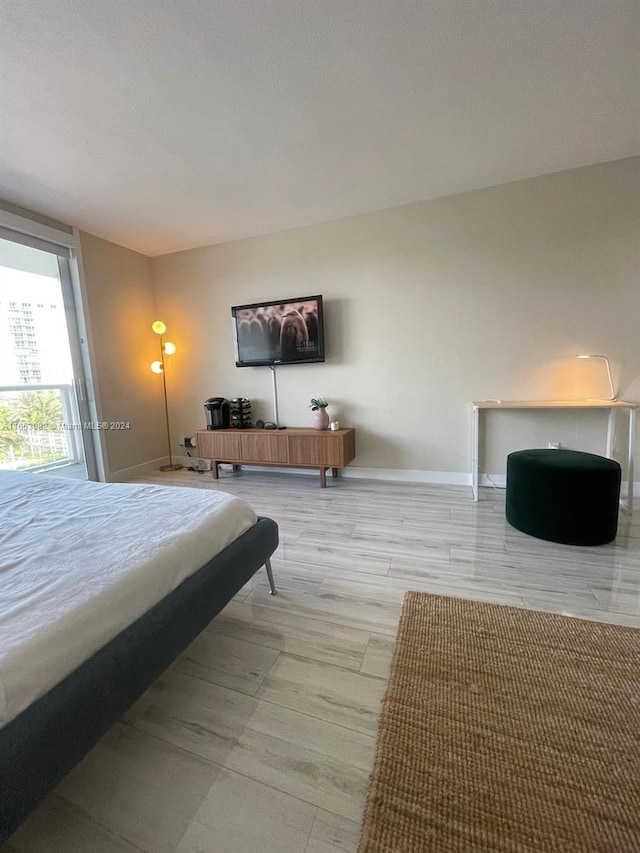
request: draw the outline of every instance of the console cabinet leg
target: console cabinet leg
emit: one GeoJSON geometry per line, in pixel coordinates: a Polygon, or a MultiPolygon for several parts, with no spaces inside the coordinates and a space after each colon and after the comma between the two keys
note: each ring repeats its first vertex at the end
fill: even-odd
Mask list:
{"type": "Polygon", "coordinates": [[[319,469],[320,471],[320,484],[321,488],[326,488],[326,469],[323,467],[319,469]]]}
{"type": "Polygon", "coordinates": [[[213,479],[217,479],[219,478],[218,471],[218,465],[217,461],[213,460],[212,461],[212,473],[213,479]]]}
{"type": "Polygon", "coordinates": [[[334,478],[337,478],[338,476],[339,469],[335,467],[333,467],[332,470],[332,474],[334,478]]]}

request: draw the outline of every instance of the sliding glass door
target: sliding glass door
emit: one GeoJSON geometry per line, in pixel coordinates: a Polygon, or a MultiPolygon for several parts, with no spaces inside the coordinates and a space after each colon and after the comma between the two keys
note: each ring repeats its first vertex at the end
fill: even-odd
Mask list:
{"type": "Polygon", "coordinates": [[[44,471],[81,479],[97,478],[80,350],[68,253],[61,246],[58,252],[36,248],[6,239],[0,239],[0,469],[44,471]]]}

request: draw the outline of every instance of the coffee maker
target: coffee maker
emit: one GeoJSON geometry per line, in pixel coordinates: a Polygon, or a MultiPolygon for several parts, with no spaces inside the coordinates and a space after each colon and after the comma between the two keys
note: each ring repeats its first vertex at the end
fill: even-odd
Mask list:
{"type": "Polygon", "coordinates": [[[207,415],[207,429],[212,430],[229,428],[230,424],[230,409],[229,402],[226,398],[218,397],[213,397],[205,401],[204,405],[207,415]]]}

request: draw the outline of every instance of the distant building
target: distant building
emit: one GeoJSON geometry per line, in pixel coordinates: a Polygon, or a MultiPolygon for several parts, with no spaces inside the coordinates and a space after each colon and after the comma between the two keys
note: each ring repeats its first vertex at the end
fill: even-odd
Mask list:
{"type": "Polygon", "coordinates": [[[65,313],[60,284],[56,277],[0,266],[0,386],[10,386],[26,384],[70,384],[72,379],[72,367],[69,352],[65,313]]]}

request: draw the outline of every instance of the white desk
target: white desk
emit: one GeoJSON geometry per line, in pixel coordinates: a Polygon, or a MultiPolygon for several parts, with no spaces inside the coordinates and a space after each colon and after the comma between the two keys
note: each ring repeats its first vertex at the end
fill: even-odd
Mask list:
{"type": "Polygon", "coordinates": [[[621,410],[628,412],[628,428],[627,471],[628,483],[627,508],[631,513],[633,505],[633,499],[635,412],[638,404],[624,401],[508,401],[487,400],[473,402],[472,449],[472,477],[473,499],[477,502],[479,495],[479,452],[481,423],[480,410],[553,409],[568,409],[605,410],[609,412],[605,455],[611,459],[615,412],[621,410]]]}

